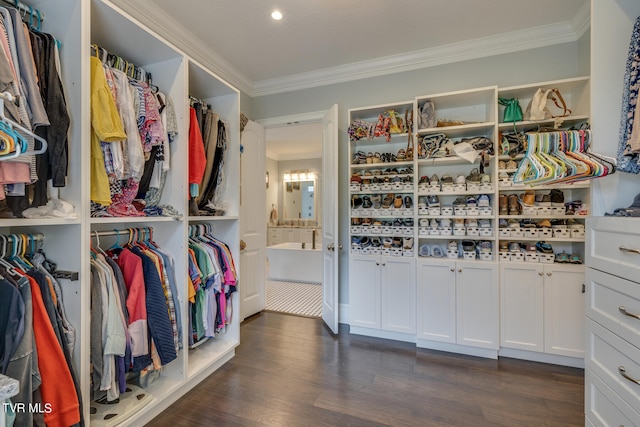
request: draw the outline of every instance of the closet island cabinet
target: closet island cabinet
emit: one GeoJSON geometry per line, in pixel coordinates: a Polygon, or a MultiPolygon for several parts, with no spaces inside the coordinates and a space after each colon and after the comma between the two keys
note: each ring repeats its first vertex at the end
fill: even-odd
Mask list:
{"type": "Polygon", "coordinates": [[[191,344],[189,289],[189,247],[204,229],[227,246],[240,285],[239,271],[240,99],[238,90],[107,0],[59,0],[53,3],[43,0],[32,0],[23,3],[44,13],[42,31],[54,35],[60,43],[60,69],[71,124],[69,130],[69,164],[66,186],[56,191],[60,198],[72,204],[78,217],[66,219],[0,219],[0,234],[42,235],[42,246],[48,258],[57,263],[58,270],[70,273],[59,280],[66,313],[76,332],[73,362],[83,403],[80,409],[87,426],[140,426],[150,421],[169,405],[233,357],[240,342],[238,292],[231,293],[227,307],[228,322],[211,337],[191,344]],[[131,380],[115,405],[92,402],[91,327],[91,253],[124,245],[135,235],[150,238],[172,259],[177,293],[173,300],[177,304],[176,317],[182,328],[176,358],[162,367],[156,379],[146,384],[131,380]],[[158,205],[170,208],[164,216],[96,216],[91,214],[90,202],[91,172],[91,92],[90,61],[92,44],[145,70],[151,76],[153,84],[173,102],[177,125],[177,134],[170,146],[170,165],[158,205]],[[227,146],[222,167],[223,180],[217,197],[222,209],[217,216],[190,216],[188,202],[189,193],[188,170],[189,96],[207,102],[226,126],[227,146]]]}

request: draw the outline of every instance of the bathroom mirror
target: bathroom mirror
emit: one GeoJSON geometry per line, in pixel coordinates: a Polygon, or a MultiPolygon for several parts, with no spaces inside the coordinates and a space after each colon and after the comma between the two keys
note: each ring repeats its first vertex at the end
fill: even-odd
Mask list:
{"type": "Polygon", "coordinates": [[[316,199],[317,189],[316,180],[310,180],[308,181],[283,182],[283,214],[282,218],[287,219],[295,219],[312,220],[316,219],[316,199]]]}

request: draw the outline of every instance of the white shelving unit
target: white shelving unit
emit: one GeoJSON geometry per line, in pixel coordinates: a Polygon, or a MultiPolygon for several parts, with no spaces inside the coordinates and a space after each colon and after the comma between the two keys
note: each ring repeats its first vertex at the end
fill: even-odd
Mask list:
{"type": "MultiPolygon", "coordinates": [[[[42,30],[55,36],[61,43],[61,65],[63,82],[71,123],[69,134],[69,166],[67,186],[60,189],[60,197],[74,206],[79,218],[74,220],[54,219],[0,219],[0,233],[43,233],[45,252],[61,269],[80,273],[78,282],[60,279],[67,316],[78,332],[73,358],[84,403],[82,410],[88,426],[138,426],[147,423],[173,402],[233,357],[240,340],[239,297],[235,293],[232,302],[232,321],[223,333],[192,350],[188,349],[189,315],[186,278],[188,274],[188,230],[190,224],[206,223],[213,225],[215,235],[230,247],[238,273],[240,260],[239,235],[240,134],[239,129],[240,102],[239,91],[173,46],[107,0],[58,0],[54,5],[44,0],[33,0],[26,3],[44,12],[46,18],[42,30]],[[174,258],[183,330],[183,342],[178,358],[164,367],[159,378],[146,390],[131,386],[132,392],[121,395],[120,402],[114,405],[97,405],[90,402],[90,244],[93,232],[152,226],[154,240],[174,258]],[[89,72],[90,46],[92,42],[150,72],[155,85],[173,100],[180,132],[171,149],[172,162],[160,204],[173,206],[180,214],[176,217],[90,218],[90,76],[89,72]],[[188,164],[187,141],[189,124],[188,95],[207,100],[225,123],[228,134],[228,148],[225,161],[225,182],[223,198],[227,214],[219,217],[189,217],[187,171],[188,164]]],[[[108,247],[115,242],[116,236],[100,237],[101,246],[108,247]]]]}
{"type": "MultiPolygon", "coordinates": [[[[584,260],[585,231],[552,234],[551,230],[513,231],[499,227],[507,221],[571,220],[583,225],[587,216],[566,214],[565,208],[506,214],[500,211],[500,198],[522,194],[529,189],[544,195],[553,190],[562,190],[565,202],[580,200],[590,209],[590,182],[531,186],[500,181],[500,173],[517,171],[499,166],[512,158],[499,153],[501,133],[534,131],[553,126],[564,128],[579,125],[589,120],[589,77],[567,79],[502,88],[494,86],[415,97],[414,103],[414,157],[411,161],[358,164],[358,152],[377,158],[376,153],[395,153],[407,147],[407,134],[392,135],[388,143],[384,138],[360,139],[350,143],[351,177],[358,176],[362,182],[350,185],[352,247],[349,261],[351,332],[415,342],[418,346],[494,358],[501,355],[583,367],[583,345],[574,337],[582,335],[584,265],[540,262],[538,256],[511,258],[509,253],[500,253],[500,246],[512,242],[533,245],[540,240],[553,245],[554,252],[576,253],[584,260]],[[559,89],[572,113],[561,121],[551,120],[502,123],[503,109],[498,102],[499,97],[518,98],[523,110],[539,87],[559,89]],[[439,134],[457,142],[464,138],[488,138],[493,144],[473,163],[457,156],[421,156],[419,142],[439,134]],[[393,329],[384,324],[385,308],[382,303],[386,287],[383,271],[395,260],[407,264],[394,275],[397,292],[394,308],[407,313],[406,324],[415,318],[415,328],[393,329]],[[433,102],[435,119],[461,125],[420,128],[418,116],[426,102],[433,102]],[[528,307],[529,314],[540,321],[532,324],[519,308],[524,295],[541,297],[528,307]],[[491,246],[491,251],[464,253],[462,242],[469,241],[491,246]],[[394,239],[403,246],[407,237],[413,239],[412,249],[384,248],[384,240],[394,239]],[[378,207],[387,195],[400,196],[403,202],[399,207],[378,207]],[[489,197],[489,208],[467,206],[467,197],[477,200],[482,194],[489,197]],[[474,169],[485,176],[485,183],[473,184],[467,179],[474,169]],[[447,175],[454,179],[460,177],[461,185],[442,186],[442,178],[447,175]],[[532,327],[535,332],[535,345],[528,344],[532,327]],[[365,196],[372,203],[370,208],[361,208],[365,196]],[[413,204],[408,210],[404,203],[408,195],[413,204]],[[432,176],[440,182],[435,186],[428,184],[432,176]],[[376,242],[362,250],[362,241],[376,242]],[[440,207],[433,207],[434,195],[440,207]],[[566,310],[558,310],[564,301],[566,310]]],[[[407,101],[349,110],[349,124],[358,119],[373,123],[387,110],[402,112],[412,105],[407,101]]],[[[513,158],[519,163],[525,154],[519,154],[513,158]]]]}

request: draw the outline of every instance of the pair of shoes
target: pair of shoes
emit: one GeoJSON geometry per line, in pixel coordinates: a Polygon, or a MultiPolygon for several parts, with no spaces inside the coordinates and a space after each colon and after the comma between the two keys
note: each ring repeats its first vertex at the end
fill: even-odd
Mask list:
{"type": "Polygon", "coordinates": [[[482,208],[485,207],[490,207],[490,200],[489,195],[483,194],[478,197],[477,202],[478,207],[482,208]]]}
{"type": "Polygon", "coordinates": [[[507,215],[508,213],[508,196],[505,194],[500,194],[499,197],[499,214],[502,215],[507,215]]]}
{"type": "Polygon", "coordinates": [[[553,249],[551,245],[543,241],[538,241],[535,246],[538,252],[544,253],[547,254],[554,254],[553,249]]]}
{"type": "Polygon", "coordinates": [[[551,207],[551,199],[550,194],[536,194],[535,197],[535,205],[541,207],[551,207]]]}
{"type": "Polygon", "coordinates": [[[431,208],[440,207],[440,203],[439,198],[437,195],[430,195],[428,198],[428,206],[431,208]]]}
{"type": "Polygon", "coordinates": [[[520,195],[521,201],[521,203],[525,206],[534,206],[535,204],[536,196],[534,191],[532,190],[528,190],[524,193],[520,195]]]}
{"type": "Polygon", "coordinates": [[[481,179],[481,175],[478,169],[474,168],[466,178],[466,182],[475,184],[480,183],[481,179]]]}
{"type": "Polygon", "coordinates": [[[464,252],[475,252],[475,249],[476,245],[474,241],[470,240],[462,240],[461,243],[463,251],[464,252]]]}
{"type": "Polygon", "coordinates": [[[406,250],[412,250],[414,245],[414,238],[412,237],[404,237],[403,240],[403,249],[406,250]]]}

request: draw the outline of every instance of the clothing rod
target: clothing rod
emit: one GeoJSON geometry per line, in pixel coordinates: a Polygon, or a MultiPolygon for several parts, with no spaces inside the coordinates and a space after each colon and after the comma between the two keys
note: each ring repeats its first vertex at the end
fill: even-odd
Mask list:
{"type": "Polygon", "coordinates": [[[120,230],[98,231],[91,231],[91,237],[113,236],[117,236],[123,234],[130,234],[134,231],[146,231],[153,232],[153,227],[136,227],[132,228],[124,229],[120,230]]]}
{"type": "Polygon", "coordinates": [[[21,2],[17,2],[8,0],[1,0],[12,7],[17,8],[22,14],[24,20],[27,15],[34,15],[29,17],[31,20],[35,19],[37,24],[38,18],[42,22],[45,18],[45,14],[37,9],[25,4],[21,2]]]}

